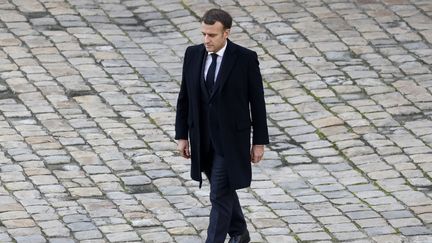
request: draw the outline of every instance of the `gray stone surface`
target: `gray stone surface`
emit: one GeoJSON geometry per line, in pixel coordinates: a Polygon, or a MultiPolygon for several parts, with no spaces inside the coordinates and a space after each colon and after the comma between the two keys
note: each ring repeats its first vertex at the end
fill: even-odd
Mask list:
{"type": "Polygon", "coordinates": [[[190,180],[189,162],[177,156],[174,135],[175,105],[181,79],[181,69],[185,47],[202,42],[198,16],[211,7],[227,9],[234,17],[231,40],[257,52],[264,81],[271,144],[267,146],[263,162],[253,167],[254,179],[251,188],[240,190],[239,194],[253,242],[431,242],[432,196],[428,189],[432,184],[432,123],[430,119],[432,104],[431,75],[432,51],[432,5],[430,1],[383,0],[379,1],[321,1],[245,0],[223,1],[170,0],[114,1],[53,1],[23,0],[1,2],[0,10],[0,242],[201,242],[205,239],[209,213],[208,182],[200,190],[197,183],[190,180]]]}

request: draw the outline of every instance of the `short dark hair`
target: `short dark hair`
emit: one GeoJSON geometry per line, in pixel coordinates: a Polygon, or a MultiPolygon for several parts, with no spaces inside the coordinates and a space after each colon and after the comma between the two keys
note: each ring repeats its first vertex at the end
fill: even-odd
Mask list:
{"type": "Polygon", "coordinates": [[[223,10],[219,9],[210,9],[204,14],[201,20],[201,22],[204,22],[205,24],[212,25],[216,23],[216,21],[218,21],[223,25],[224,29],[230,29],[232,25],[232,18],[230,14],[223,10]]]}

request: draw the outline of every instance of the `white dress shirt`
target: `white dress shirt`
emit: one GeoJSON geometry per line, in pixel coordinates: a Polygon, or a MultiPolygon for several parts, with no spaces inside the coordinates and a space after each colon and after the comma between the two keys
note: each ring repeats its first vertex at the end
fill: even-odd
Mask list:
{"type": "MultiPolygon", "coordinates": [[[[216,52],[217,56],[218,54],[216,66],[215,81],[217,80],[218,74],[220,68],[224,53],[226,49],[227,45],[227,40],[223,48],[216,52]]],[[[208,54],[206,60],[204,77],[207,77],[207,73],[212,61],[212,56],[210,55],[214,52],[208,52],[208,54]]]]}

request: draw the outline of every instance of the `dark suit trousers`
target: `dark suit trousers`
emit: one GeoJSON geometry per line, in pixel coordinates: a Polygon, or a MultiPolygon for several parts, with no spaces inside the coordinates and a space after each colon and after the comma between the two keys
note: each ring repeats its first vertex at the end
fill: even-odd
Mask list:
{"type": "Polygon", "coordinates": [[[222,156],[218,155],[213,155],[211,170],[206,172],[206,174],[210,181],[210,200],[212,205],[206,243],[222,243],[225,241],[227,233],[231,236],[239,235],[246,230],[246,224],[236,191],[230,188],[228,179],[227,170],[228,169],[222,156]]]}

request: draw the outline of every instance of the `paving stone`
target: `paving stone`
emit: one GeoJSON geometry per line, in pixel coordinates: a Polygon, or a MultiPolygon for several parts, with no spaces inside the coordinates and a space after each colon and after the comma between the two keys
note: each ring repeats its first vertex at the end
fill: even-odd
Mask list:
{"type": "Polygon", "coordinates": [[[64,238],[53,238],[48,240],[50,241],[48,242],[53,243],[72,243],[73,241],[72,239],[64,238]]]}
{"type": "Polygon", "coordinates": [[[71,192],[72,196],[83,197],[87,197],[98,196],[102,195],[102,192],[97,188],[93,188],[90,187],[86,188],[73,188],[69,189],[71,192]]]}
{"type": "Polygon", "coordinates": [[[271,228],[262,229],[261,231],[264,235],[271,236],[279,235],[284,236],[289,234],[290,232],[291,231],[287,228],[281,228],[269,227],[271,228]]]}
{"type": "Polygon", "coordinates": [[[28,227],[32,227],[35,226],[35,222],[33,220],[29,219],[12,219],[10,220],[4,220],[3,219],[2,224],[8,228],[28,227]]]}
{"type": "Polygon", "coordinates": [[[134,227],[145,227],[156,226],[160,225],[160,222],[153,218],[149,218],[147,219],[135,219],[131,222],[134,227]]]}
{"type": "Polygon", "coordinates": [[[390,211],[386,212],[383,212],[382,214],[385,218],[390,219],[405,218],[409,218],[413,216],[411,212],[407,211],[390,211]]]}
{"type": "Polygon", "coordinates": [[[46,242],[45,238],[41,235],[30,235],[26,236],[23,236],[15,237],[16,242],[23,242],[21,243],[28,242],[46,242]]]}
{"type": "Polygon", "coordinates": [[[348,232],[352,231],[352,232],[357,230],[357,228],[354,224],[350,223],[346,223],[342,224],[336,224],[326,225],[325,227],[331,232],[348,232]]]}
{"type": "Polygon", "coordinates": [[[58,183],[57,179],[53,176],[46,175],[48,176],[34,176],[30,177],[33,183],[37,185],[41,185],[54,184],[58,183]]]}
{"type": "Polygon", "coordinates": [[[418,242],[427,242],[431,240],[431,236],[424,235],[426,236],[421,235],[419,236],[415,236],[407,237],[408,242],[409,241],[418,242]]]}
{"type": "Polygon", "coordinates": [[[193,243],[197,242],[196,243],[203,241],[202,240],[200,237],[196,236],[177,236],[173,238],[177,241],[176,242],[186,243],[189,242],[193,243]]]}
{"type": "Polygon", "coordinates": [[[78,223],[74,223],[68,224],[68,227],[73,231],[79,231],[90,230],[95,229],[95,227],[92,223],[84,222],[76,222],[78,223]]]}
{"type": "Polygon", "coordinates": [[[385,241],[394,242],[403,242],[404,238],[404,237],[400,235],[388,234],[390,235],[377,236],[372,238],[376,241],[380,241],[380,242],[384,241],[385,243],[385,241]]]}
{"type": "Polygon", "coordinates": [[[169,170],[148,170],[146,173],[149,177],[153,179],[165,177],[172,177],[176,175],[171,171],[169,170]]]}
{"type": "Polygon", "coordinates": [[[141,235],[142,238],[148,240],[148,241],[159,242],[168,242],[173,240],[171,236],[166,232],[151,232],[149,233],[145,233],[141,235]]]}
{"type": "Polygon", "coordinates": [[[102,238],[102,234],[99,231],[95,230],[85,230],[87,231],[83,231],[75,232],[74,235],[76,239],[81,240],[95,239],[102,238]]]}
{"type": "Polygon", "coordinates": [[[12,239],[5,233],[1,233],[0,236],[0,240],[3,242],[12,242],[12,239]]]}
{"type": "Polygon", "coordinates": [[[396,232],[392,227],[386,226],[382,226],[384,227],[375,227],[365,228],[366,233],[371,236],[384,235],[390,234],[394,234],[396,232]]]}
{"type": "Polygon", "coordinates": [[[389,222],[391,225],[397,228],[410,226],[414,226],[421,225],[421,221],[415,218],[403,218],[401,219],[390,219],[389,222]]]}
{"type": "Polygon", "coordinates": [[[412,227],[405,227],[399,228],[400,232],[404,235],[412,236],[415,235],[429,235],[431,234],[431,230],[426,227],[422,226],[416,226],[412,227]]]}
{"type": "Polygon", "coordinates": [[[302,233],[298,234],[299,239],[304,241],[319,240],[330,240],[331,238],[327,233],[323,232],[315,232],[311,233],[302,233]]]}
{"type": "Polygon", "coordinates": [[[52,228],[43,230],[45,234],[49,237],[70,237],[70,232],[67,228],[61,227],[63,228],[52,228]]]}
{"type": "Polygon", "coordinates": [[[266,236],[265,239],[269,242],[285,242],[289,243],[293,242],[297,242],[295,238],[291,236],[285,235],[273,235],[271,236],[266,236]]]}
{"type": "Polygon", "coordinates": [[[136,233],[134,232],[120,232],[118,233],[109,233],[105,236],[112,242],[120,242],[139,241],[140,239],[136,233]]]}

